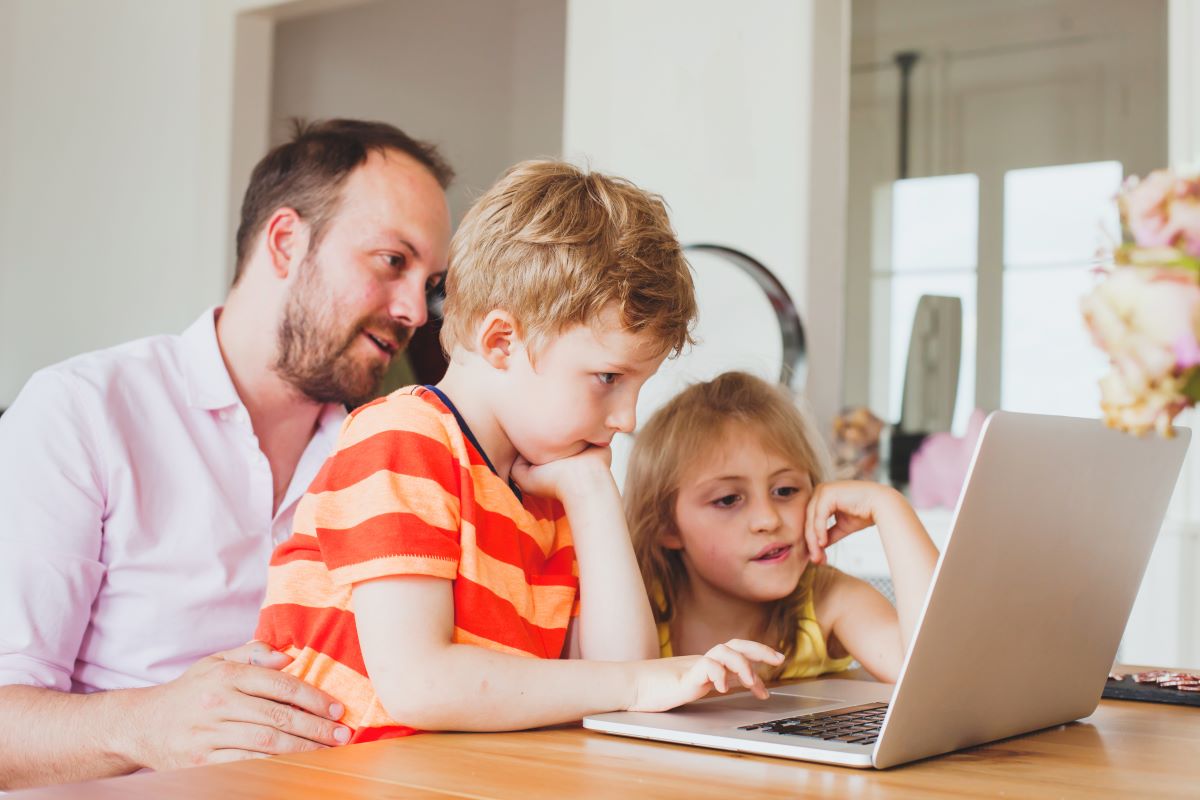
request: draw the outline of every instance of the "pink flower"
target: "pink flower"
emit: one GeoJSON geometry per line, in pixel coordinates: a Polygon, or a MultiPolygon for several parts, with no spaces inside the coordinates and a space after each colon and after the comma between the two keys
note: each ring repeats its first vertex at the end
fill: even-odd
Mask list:
{"type": "Polygon", "coordinates": [[[1180,334],[1172,345],[1175,356],[1176,370],[1185,371],[1200,364],[1200,346],[1193,331],[1188,331],[1180,334]]]}
{"type": "Polygon", "coordinates": [[[1116,265],[1082,302],[1084,316],[1095,343],[1109,355],[1112,370],[1101,382],[1101,403],[1108,425],[1139,433],[1153,429],[1165,436],[1171,435],[1173,417],[1199,400],[1194,382],[1200,365],[1200,176],[1179,177],[1167,170],[1156,170],[1142,179],[1129,177],[1117,197],[1125,240],[1112,252],[1116,265]]]}
{"type": "Polygon", "coordinates": [[[1178,178],[1166,170],[1156,170],[1141,180],[1131,176],[1123,185],[1118,200],[1125,224],[1136,245],[1142,248],[1178,247],[1194,257],[1200,258],[1200,180],[1194,177],[1178,178]]]}
{"type": "Polygon", "coordinates": [[[1141,375],[1146,383],[1196,365],[1190,360],[1193,349],[1200,349],[1196,339],[1200,322],[1200,288],[1191,274],[1180,270],[1126,267],[1114,269],[1082,302],[1084,315],[1095,341],[1132,380],[1141,375]]]}
{"type": "Polygon", "coordinates": [[[1170,205],[1168,221],[1163,231],[1164,236],[1169,237],[1168,242],[1182,249],[1193,257],[1200,258],[1200,202],[1193,198],[1177,199],[1170,205]]]}
{"type": "Polygon", "coordinates": [[[1194,273],[1179,269],[1143,267],[1115,268],[1082,302],[1084,316],[1095,341],[1110,357],[1114,370],[1101,381],[1102,406],[1109,424],[1138,433],[1155,427],[1165,434],[1170,432],[1170,420],[1191,402],[1181,394],[1185,372],[1200,364],[1200,289],[1194,273]]]}
{"type": "Polygon", "coordinates": [[[1171,244],[1175,232],[1168,230],[1168,207],[1175,194],[1175,180],[1172,174],[1165,170],[1157,170],[1140,180],[1132,175],[1123,185],[1118,199],[1123,218],[1136,243],[1144,247],[1157,247],[1171,244]]]}

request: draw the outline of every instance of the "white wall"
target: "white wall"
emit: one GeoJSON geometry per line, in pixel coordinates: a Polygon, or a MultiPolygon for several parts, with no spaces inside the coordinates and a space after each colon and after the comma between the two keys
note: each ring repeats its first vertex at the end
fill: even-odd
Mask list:
{"type": "Polygon", "coordinates": [[[525,158],[560,155],[562,138],[563,72],[566,9],[564,0],[405,0],[401,2],[380,2],[280,22],[275,31],[271,110],[272,142],[288,138],[287,118],[298,116],[310,119],[340,116],[377,119],[396,124],[414,137],[437,142],[459,175],[449,194],[454,218],[457,222],[473,198],[490,185],[504,168],[525,158]]]}
{"type": "MultiPolygon", "coordinates": [[[[246,177],[269,141],[273,25],[302,27],[313,13],[334,8],[358,14],[357,0],[104,0],[0,0],[0,407],[10,404],[32,371],[72,355],[144,335],[181,330],[206,306],[221,301],[232,271],[232,233],[246,177]],[[239,73],[234,81],[235,42],[239,73]]],[[[511,0],[450,4],[415,1],[390,4],[397,23],[418,21],[423,12],[471,33],[458,44],[407,66],[404,73],[444,91],[427,99],[446,113],[414,133],[456,141],[450,157],[466,163],[458,199],[465,199],[469,185],[486,186],[502,164],[518,159],[514,151],[500,152],[495,163],[472,178],[475,141],[526,142],[522,156],[557,153],[561,135],[562,51],[544,43],[563,39],[563,0],[511,0]],[[507,50],[510,89],[485,110],[505,110],[498,130],[478,115],[457,114],[469,69],[489,80],[494,66],[464,56],[474,45],[507,50]],[[510,15],[499,44],[487,45],[498,31],[484,22],[490,6],[504,6],[510,15]]],[[[376,31],[369,43],[384,54],[397,49],[396,25],[376,31]]],[[[321,103],[320,86],[307,100],[321,103]]],[[[303,98],[295,102],[295,112],[305,111],[303,98]]]]}
{"type": "MultiPolygon", "coordinates": [[[[728,244],[757,257],[780,276],[797,304],[808,329],[810,353],[810,399],[823,419],[833,413],[840,392],[841,238],[827,235],[825,226],[838,230],[844,205],[844,132],[838,111],[844,106],[844,68],[849,3],[837,0],[798,3],[763,0],[733,4],[719,0],[661,0],[657,2],[572,0],[568,12],[564,154],[623,176],[665,197],[682,241],[728,244]]],[[[727,319],[702,321],[708,337],[738,336],[739,308],[728,308],[727,319]]]]}
{"type": "Polygon", "coordinates": [[[227,269],[226,208],[232,32],[231,3],[41,0],[2,0],[0,10],[0,406],[8,405],[33,370],[71,355],[146,334],[181,329],[205,306],[221,298],[227,269]]]}

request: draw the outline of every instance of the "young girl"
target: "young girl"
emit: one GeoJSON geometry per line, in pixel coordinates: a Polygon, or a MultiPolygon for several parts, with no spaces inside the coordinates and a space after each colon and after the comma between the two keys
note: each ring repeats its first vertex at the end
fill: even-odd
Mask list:
{"type": "Polygon", "coordinates": [[[855,658],[878,680],[896,681],[937,559],[937,552],[913,510],[898,492],[881,484],[856,481],[824,482],[821,444],[795,404],[781,389],[745,373],[731,372],[685,390],[654,415],[638,434],[626,477],[625,506],[635,550],[654,608],[663,656],[704,653],[718,643],[735,638],[765,642],[786,654],[786,660],[771,673],[771,679],[808,677],[846,669],[855,658]],[[826,547],[872,524],[878,527],[892,575],[897,601],[895,608],[869,584],[826,565],[826,547]]]}

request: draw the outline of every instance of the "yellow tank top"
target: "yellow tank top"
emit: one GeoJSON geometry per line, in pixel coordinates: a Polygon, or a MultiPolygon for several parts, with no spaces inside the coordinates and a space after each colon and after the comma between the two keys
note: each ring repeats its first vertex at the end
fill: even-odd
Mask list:
{"type": "MultiPolygon", "coordinates": [[[[854,659],[851,655],[835,659],[829,656],[826,643],[815,614],[812,586],[816,571],[810,568],[802,574],[800,590],[794,595],[800,604],[799,625],[800,630],[796,640],[795,652],[787,654],[788,658],[780,679],[793,679],[806,678],[849,669],[854,659]]],[[[657,625],[660,644],[660,656],[669,657],[674,655],[670,640],[669,624],[664,622],[657,625]]]]}

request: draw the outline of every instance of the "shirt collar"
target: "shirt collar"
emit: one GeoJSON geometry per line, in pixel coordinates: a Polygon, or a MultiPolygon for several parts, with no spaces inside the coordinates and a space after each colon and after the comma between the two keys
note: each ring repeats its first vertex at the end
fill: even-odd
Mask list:
{"type": "Polygon", "coordinates": [[[189,407],[207,410],[219,410],[237,406],[241,403],[220,351],[216,333],[216,317],[221,308],[215,306],[208,309],[184,331],[181,337],[184,355],[183,364],[189,407]]]}
{"type": "MultiPolygon", "coordinates": [[[[184,352],[183,365],[189,407],[214,411],[243,406],[229,373],[219,347],[216,331],[216,318],[222,307],[214,306],[206,310],[181,336],[184,352]]],[[[341,424],[347,415],[344,405],[331,403],[324,406],[318,421],[318,429],[314,438],[329,443],[326,452],[331,450],[341,424]]]]}

